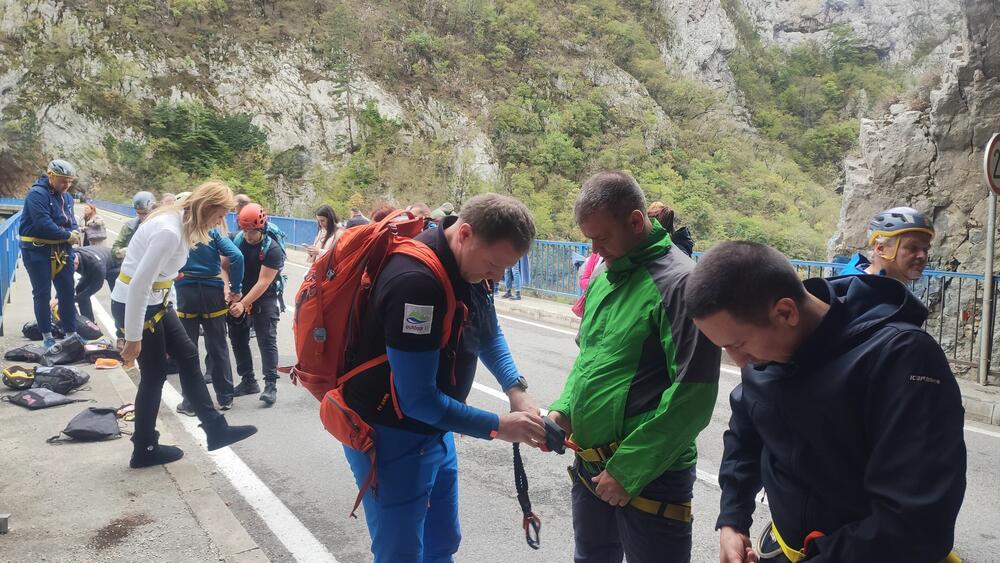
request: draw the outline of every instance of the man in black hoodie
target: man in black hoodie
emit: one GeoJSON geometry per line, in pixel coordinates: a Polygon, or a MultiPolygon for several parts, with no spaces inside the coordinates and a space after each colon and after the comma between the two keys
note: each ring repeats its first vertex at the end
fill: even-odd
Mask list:
{"type": "Polygon", "coordinates": [[[889,278],[871,276],[800,280],[791,264],[780,252],[753,242],[722,242],[702,257],[686,283],[687,310],[700,330],[742,367],[742,382],[730,395],[732,411],[719,478],[722,489],[721,512],[716,525],[721,531],[720,562],[730,563],[758,561],[748,535],[757,493],[763,486],[768,498],[774,525],[761,536],[766,550],[776,553],[775,561],[936,563],[948,557],[953,544],[955,523],[965,492],[966,452],[963,433],[964,414],[959,389],[941,348],[920,327],[928,312],[902,284],[889,278]]]}

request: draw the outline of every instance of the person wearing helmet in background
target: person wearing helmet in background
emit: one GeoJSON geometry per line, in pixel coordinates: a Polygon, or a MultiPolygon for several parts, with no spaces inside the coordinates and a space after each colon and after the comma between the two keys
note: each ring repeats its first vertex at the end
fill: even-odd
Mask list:
{"type": "Polygon", "coordinates": [[[273,405],[276,400],[277,367],[278,363],[277,328],[281,309],[279,299],[280,271],[284,264],[285,254],[281,244],[268,227],[268,215],[260,204],[252,203],[243,207],[236,220],[241,231],[235,235],[234,242],[244,257],[244,271],[242,287],[244,296],[230,305],[230,329],[229,334],[241,382],[236,386],[234,396],[242,396],[261,392],[256,379],[249,343],[251,327],[255,332],[262,365],[262,371],[265,387],[259,398],[268,406],[273,405]]]}
{"type": "Polygon", "coordinates": [[[904,283],[915,281],[921,277],[928,260],[928,254],[935,232],[933,227],[924,214],[910,207],[896,207],[878,213],[871,220],[868,232],[868,245],[873,249],[870,261],[860,252],[840,271],[840,275],[883,275],[904,283]]]}
{"type": "Polygon", "coordinates": [[[50,302],[53,286],[55,286],[61,323],[67,337],[75,336],[83,341],[76,333],[76,309],[73,272],[74,251],[72,247],[81,243],[82,239],[73,211],[73,200],[68,191],[76,177],[75,167],[67,161],[57,159],[49,163],[45,174],[37,179],[27,193],[19,226],[19,237],[23,262],[31,283],[36,321],[43,335],[43,346],[47,349],[55,344],[51,323],[50,302]]]}

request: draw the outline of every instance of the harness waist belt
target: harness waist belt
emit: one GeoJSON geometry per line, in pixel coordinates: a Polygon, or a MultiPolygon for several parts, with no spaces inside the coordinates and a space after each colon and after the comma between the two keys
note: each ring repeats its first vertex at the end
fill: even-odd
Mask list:
{"type": "MultiPolygon", "coordinates": [[[[171,288],[175,280],[163,280],[165,281],[155,282],[151,285],[153,290],[166,290],[171,288]]],[[[117,278],[127,284],[131,282],[132,277],[121,272],[117,278]]]]}
{"type": "Polygon", "coordinates": [[[225,308],[209,313],[192,313],[177,311],[177,316],[180,318],[190,319],[199,318],[212,319],[220,317],[228,313],[230,309],[225,308]]]}
{"type": "MultiPolygon", "coordinates": [[[[687,523],[693,521],[692,502],[679,503],[670,503],[658,501],[639,496],[633,496],[629,502],[629,506],[645,513],[687,523]]],[[[577,480],[596,496],[598,496],[591,482],[582,474],[571,466],[567,468],[572,480],[577,480]]]]}
{"type": "Polygon", "coordinates": [[[44,239],[36,237],[26,236],[19,236],[20,241],[34,244],[43,245],[56,245],[67,244],[69,241],[69,239],[56,240],[48,239],[44,239]]]}

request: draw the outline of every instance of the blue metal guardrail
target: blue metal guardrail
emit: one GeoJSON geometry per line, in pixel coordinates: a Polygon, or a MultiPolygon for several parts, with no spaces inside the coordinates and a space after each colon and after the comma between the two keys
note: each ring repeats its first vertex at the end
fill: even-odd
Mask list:
{"type": "MultiPolygon", "coordinates": [[[[20,211],[7,219],[0,228],[0,336],[3,336],[3,313],[9,298],[9,290],[14,280],[20,253],[20,246],[17,238],[21,216],[20,211]]],[[[0,199],[0,205],[11,205],[6,199],[0,199]]]]}
{"type": "MultiPolygon", "coordinates": [[[[909,289],[931,310],[923,328],[936,339],[954,364],[975,369],[978,365],[983,296],[986,289],[983,275],[948,271],[926,270],[922,278],[909,284],[909,289]]],[[[531,278],[524,286],[540,293],[568,297],[578,297],[581,293],[577,280],[578,268],[590,253],[590,244],[582,243],[536,240],[529,255],[531,278]]],[[[845,264],[839,263],[802,260],[790,260],[803,279],[835,276],[845,264]]],[[[1000,359],[995,351],[991,350],[990,372],[1000,368],[1000,359]]],[[[994,304],[1000,299],[1000,275],[993,279],[994,304]]],[[[994,325],[990,328],[991,340],[996,338],[1000,321],[994,313],[994,325]]],[[[701,253],[695,253],[696,260],[701,253]]]]}

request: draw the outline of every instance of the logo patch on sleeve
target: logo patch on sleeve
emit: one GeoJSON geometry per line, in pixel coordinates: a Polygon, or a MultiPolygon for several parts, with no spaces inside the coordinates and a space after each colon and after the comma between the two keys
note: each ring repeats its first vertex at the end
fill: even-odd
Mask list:
{"type": "Polygon", "coordinates": [[[415,334],[419,335],[430,334],[432,328],[434,307],[433,306],[417,305],[406,303],[404,306],[404,315],[402,332],[408,334],[415,334]]]}

